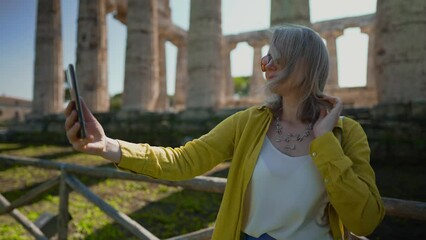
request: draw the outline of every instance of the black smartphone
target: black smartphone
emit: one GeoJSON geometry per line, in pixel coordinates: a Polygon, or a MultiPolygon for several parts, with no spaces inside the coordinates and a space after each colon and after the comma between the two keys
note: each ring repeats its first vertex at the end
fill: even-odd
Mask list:
{"type": "Polygon", "coordinates": [[[73,64],[69,64],[67,69],[65,71],[65,77],[69,87],[71,98],[71,99],[75,101],[76,110],[78,115],[78,120],[80,124],[80,131],[78,135],[79,138],[86,138],[87,136],[85,124],[84,117],[82,110],[82,105],[80,99],[79,91],[76,76],[75,70],[73,64]]]}

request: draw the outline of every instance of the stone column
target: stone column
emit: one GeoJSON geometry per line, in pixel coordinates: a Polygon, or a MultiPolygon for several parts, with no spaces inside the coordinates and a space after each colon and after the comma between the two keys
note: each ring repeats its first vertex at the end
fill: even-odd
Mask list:
{"type": "Polygon", "coordinates": [[[162,37],[159,42],[159,92],[159,96],[157,100],[156,109],[154,110],[161,111],[166,111],[169,107],[169,102],[167,92],[167,86],[166,65],[166,52],[165,48],[166,40],[162,37]]]}
{"type": "Polygon", "coordinates": [[[375,71],[376,70],[374,65],[375,51],[374,47],[375,43],[374,25],[367,25],[369,26],[364,26],[360,28],[362,33],[364,33],[368,35],[369,42],[368,43],[368,49],[367,70],[367,76],[366,87],[369,88],[376,88],[375,71]]]}
{"type": "Polygon", "coordinates": [[[273,26],[285,23],[291,23],[300,24],[306,26],[311,26],[310,19],[310,15],[309,0],[271,0],[271,16],[270,25],[273,26]]]}
{"type": "Polygon", "coordinates": [[[225,82],[224,84],[225,90],[224,88],[225,105],[227,104],[231,104],[233,100],[233,98],[235,91],[235,86],[232,75],[231,68],[232,67],[231,63],[231,59],[230,55],[232,50],[237,46],[237,43],[229,43],[225,41],[224,40],[223,52],[224,52],[223,56],[224,70],[224,78],[225,82]]]}
{"type": "Polygon", "coordinates": [[[185,42],[182,42],[177,45],[178,50],[176,66],[176,76],[175,85],[174,106],[175,110],[180,111],[184,109],[185,108],[187,87],[188,81],[188,67],[187,60],[188,62],[187,55],[187,46],[185,42]]]}
{"type": "Polygon", "coordinates": [[[108,76],[107,75],[107,66],[106,13],[106,5],[105,0],[80,0],[79,5],[78,27],[77,38],[77,49],[76,72],[80,93],[88,107],[94,112],[104,112],[109,111],[108,76]]]}
{"type": "Polygon", "coordinates": [[[128,0],[127,27],[127,44],[126,53],[125,80],[123,96],[123,110],[155,111],[157,101],[159,94],[159,82],[158,35],[157,0],[128,0]]]}
{"type": "Polygon", "coordinates": [[[226,69],[225,71],[226,66],[226,62],[224,61],[224,57],[226,49],[226,39],[225,39],[222,34],[221,39],[220,56],[220,60],[222,64],[220,75],[220,76],[217,83],[217,91],[216,89],[217,94],[216,98],[217,98],[216,108],[223,108],[226,104],[226,96],[227,88],[226,90],[227,85],[226,82],[227,78],[226,69]]]}
{"type": "Polygon", "coordinates": [[[376,25],[375,58],[377,71],[376,75],[378,91],[379,104],[409,103],[418,102],[426,102],[426,33],[426,1],[422,0],[405,1],[393,0],[377,1],[376,25]]]}
{"type": "Polygon", "coordinates": [[[336,43],[337,38],[343,34],[343,31],[333,30],[335,31],[332,31],[321,33],[321,35],[326,41],[327,48],[328,50],[330,67],[329,65],[329,74],[326,86],[327,91],[328,90],[334,90],[339,88],[338,77],[338,61],[336,43]]]}
{"type": "Polygon", "coordinates": [[[202,1],[191,1],[190,26],[188,34],[188,66],[189,78],[187,99],[186,104],[187,108],[217,108],[220,103],[219,92],[221,89],[221,79],[223,71],[222,53],[221,49],[222,45],[221,10],[221,0],[204,0],[202,1]]]}
{"type": "Polygon", "coordinates": [[[261,70],[260,66],[260,62],[262,55],[262,47],[267,43],[260,41],[248,41],[248,44],[253,47],[254,54],[253,55],[253,70],[252,75],[250,79],[249,86],[249,97],[256,102],[260,101],[263,95],[263,93],[262,89],[265,83],[265,80],[263,76],[263,72],[261,70]]]}
{"type": "Polygon", "coordinates": [[[33,99],[33,114],[37,116],[53,113],[58,113],[63,111],[64,92],[64,85],[63,87],[64,77],[62,55],[61,22],[60,0],[39,0],[37,10],[36,44],[35,55],[34,76],[33,99]]]}

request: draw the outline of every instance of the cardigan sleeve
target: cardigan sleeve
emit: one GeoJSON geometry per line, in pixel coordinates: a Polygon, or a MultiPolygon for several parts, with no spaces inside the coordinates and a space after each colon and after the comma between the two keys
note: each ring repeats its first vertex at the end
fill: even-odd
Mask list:
{"type": "Polygon", "coordinates": [[[220,123],[208,133],[197,139],[191,141],[180,147],[175,148],[167,147],[155,147],[148,144],[136,144],[118,140],[122,154],[120,161],[117,165],[120,169],[146,175],[155,178],[167,180],[182,180],[191,179],[208,171],[218,164],[232,157],[234,145],[236,128],[235,123],[238,112],[220,123]]]}
{"type": "Polygon", "coordinates": [[[333,207],[346,228],[350,231],[358,235],[365,236],[373,232],[384,216],[385,212],[382,200],[375,182],[375,175],[373,170],[369,163],[370,159],[370,149],[368,143],[367,137],[360,124],[348,118],[345,118],[343,130],[342,145],[331,131],[313,140],[310,147],[310,153],[323,178],[330,202],[333,207]]]}

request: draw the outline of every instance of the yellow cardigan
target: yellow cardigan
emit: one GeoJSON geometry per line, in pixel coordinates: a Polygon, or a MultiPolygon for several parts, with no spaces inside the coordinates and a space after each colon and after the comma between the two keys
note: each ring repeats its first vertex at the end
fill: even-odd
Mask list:
{"type": "MultiPolygon", "coordinates": [[[[202,174],[225,160],[232,159],[226,187],[216,221],[212,239],[223,240],[240,239],[242,226],[244,197],[266,134],[272,118],[272,113],[267,107],[251,107],[246,110],[238,112],[224,120],[208,133],[177,148],[152,147],[147,144],[135,144],[119,140],[122,156],[118,165],[119,169],[127,170],[156,178],[168,180],[186,180],[202,174]]],[[[375,183],[375,175],[369,163],[370,157],[370,151],[366,135],[359,123],[346,117],[345,120],[340,119],[333,131],[335,135],[330,132],[313,140],[310,146],[310,153],[324,180],[330,203],[328,208],[330,227],[334,239],[344,239],[344,227],[357,235],[370,235],[384,217],[384,207],[378,190],[375,183]],[[342,137],[341,143],[336,136],[342,137]]]]}

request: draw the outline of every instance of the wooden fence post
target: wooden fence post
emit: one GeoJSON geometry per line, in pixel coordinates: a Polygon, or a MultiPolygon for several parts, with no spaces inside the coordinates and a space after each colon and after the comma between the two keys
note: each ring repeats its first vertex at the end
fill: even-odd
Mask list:
{"type": "Polygon", "coordinates": [[[59,201],[58,223],[57,222],[58,228],[57,226],[58,232],[58,239],[61,240],[66,240],[67,238],[68,228],[69,216],[68,211],[69,191],[69,187],[67,186],[66,179],[67,175],[68,175],[63,166],[65,166],[64,164],[61,168],[61,174],[59,191],[60,203],[59,201]]]}

